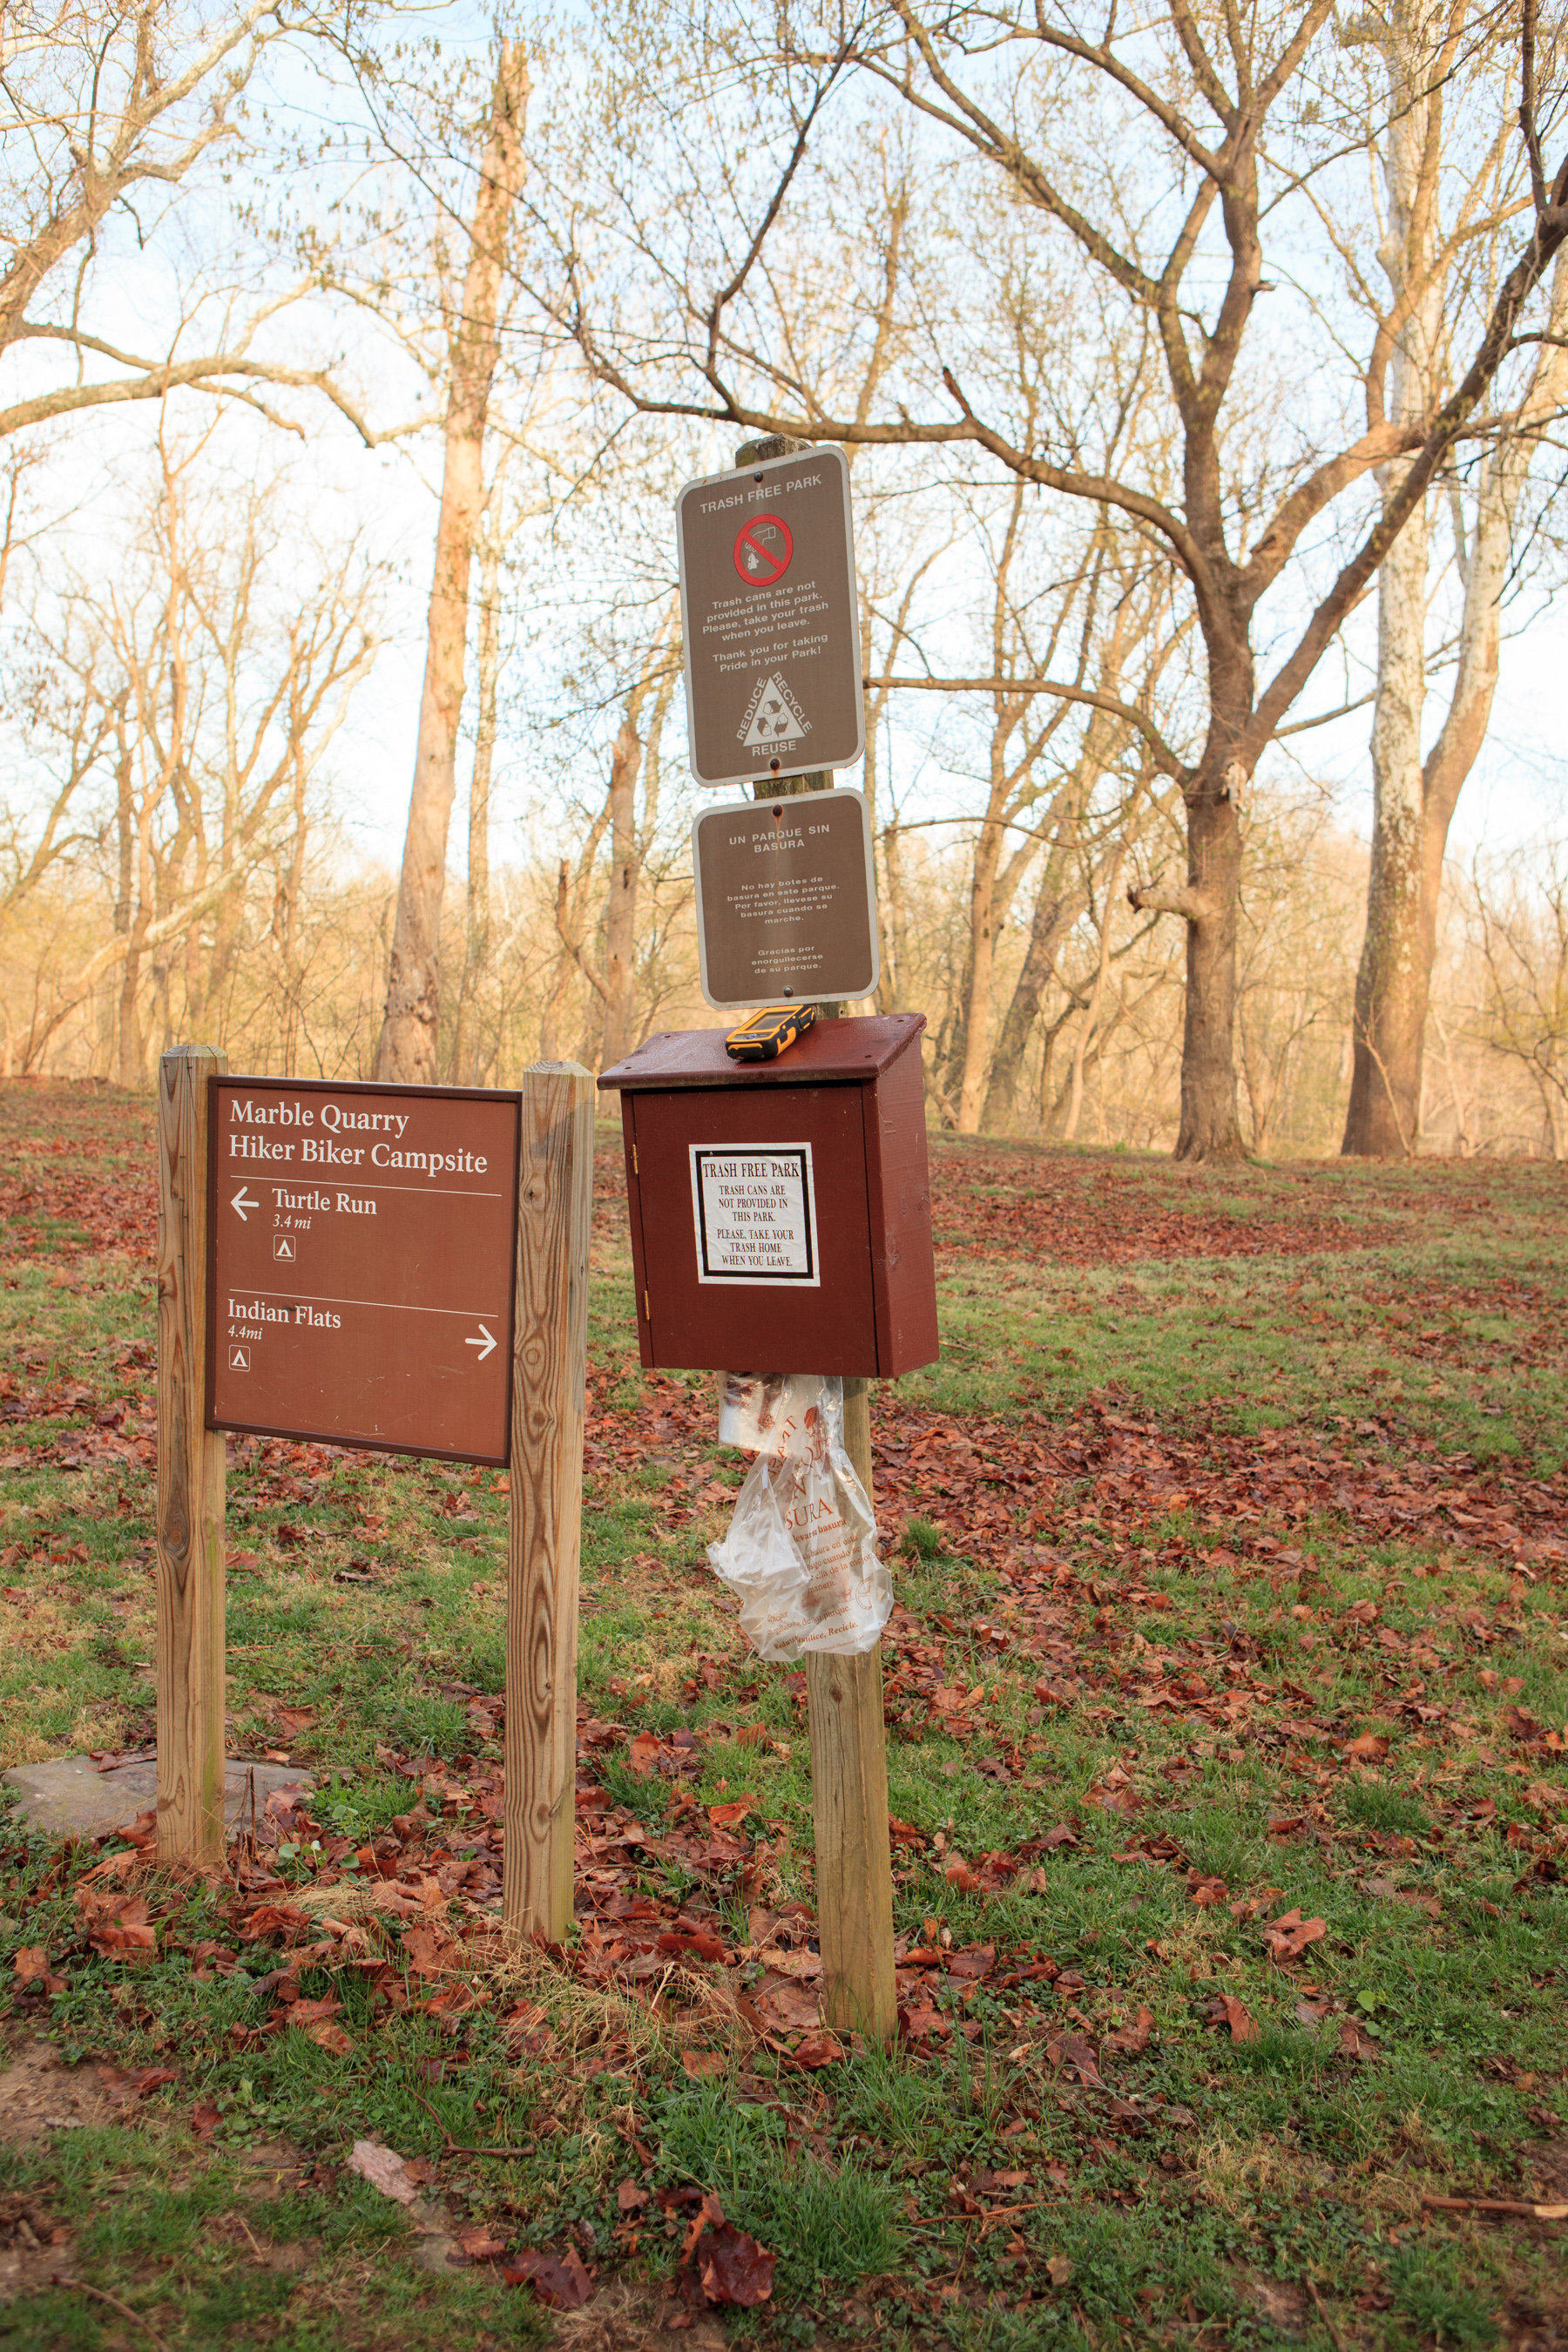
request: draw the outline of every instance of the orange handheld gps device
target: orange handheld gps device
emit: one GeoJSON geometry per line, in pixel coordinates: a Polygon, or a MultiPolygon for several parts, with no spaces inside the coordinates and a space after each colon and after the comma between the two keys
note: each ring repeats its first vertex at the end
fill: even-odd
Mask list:
{"type": "Polygon", "coordinates": [[[734,1060],[747,1062],[771,1061],[785,1051],[817,1020],[817,1008],[815,1003],[760,1009],[725,1038],[725,1051],[734,1060]]]}

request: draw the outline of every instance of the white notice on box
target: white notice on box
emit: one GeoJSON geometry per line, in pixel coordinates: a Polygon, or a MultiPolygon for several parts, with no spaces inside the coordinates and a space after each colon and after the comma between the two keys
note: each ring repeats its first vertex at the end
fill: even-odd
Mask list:
{"type": "Polygon", "coordinates": [[[762,1146],[689,1146],[699,1280],[702,1283],[819,1286],[811,1146],[805,1143],[762,1146]]]}

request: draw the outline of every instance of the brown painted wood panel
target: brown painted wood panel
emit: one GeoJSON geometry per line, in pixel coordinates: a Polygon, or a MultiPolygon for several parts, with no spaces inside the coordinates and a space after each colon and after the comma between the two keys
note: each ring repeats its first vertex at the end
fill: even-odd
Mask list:
{"type": "Polygon", "coordinates": [[[941,1350],[936,1305],[923,1066],[918,1050],[898,1056],[873,1085],[862,1089],[872,1273],[880,1370],[893,1374],[935,1361],[941,1350]]]}
{"type": "Polygon", "coordinates": [[[742,1066],[728,1061],[719,1032],[678,1033],[656,1038],[598,1082],[620,1091],[640,1351],[645,1367],[717,1370],[804,1370],[852,1376],[892,1377],[933,1360],[939,1352],[920,1040],[923,1015],[823,1021],[774,1065],[742,1066]],[[692,1147],[800,1147],[810,1145],[818,1263],[812,1283],[702,1279],[691,1164],[692,1147]]]}
{"type": "Polygon", "coordinates": [[[668,1090],[719,1085],[764,1090],[834,1081],[862,1083],[879,1076],[917,1043],[927,1024],[923,1014],[820,1019],[786,1054],[772,1064],[736,1064],[725,1054],[723,1028],[657,1034],[599,1079],[601,1090],[668,1090]]]}
{"type": "Polygon", "coordinates": [[[806,1369],[826,1373],[850,1373],[877,1369],[877,1337],[868,1264],[864,1134],[858,1087],[833,1086],[758,1093],[723,1089],[641,1094],[632,1098],[643,1275],[639,1311],[654,1365],[717,1370],[806,1369]],[[799,1288],[742,1283],[724,1287],[700,1280],[690,1155],[692,1146],[811,1147],[817,1279],[799,1288]]]}
{"type": "Polygon", "coordinates": [[[505,1465],[508,1453],[519,1097],[510,1092],[232,1076],[212,1085],[208,1421],[218,1427],[505,1465]]]}

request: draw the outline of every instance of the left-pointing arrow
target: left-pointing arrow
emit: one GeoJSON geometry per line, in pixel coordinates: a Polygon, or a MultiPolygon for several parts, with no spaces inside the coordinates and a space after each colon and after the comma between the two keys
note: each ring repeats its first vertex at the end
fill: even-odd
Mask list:
{"type": "Polygon", "coordinates": [[[494,1337],[481,1322],[479,1327],[483,1339],[468,1337],[464,1343],[479,1349],[477,1362],[483,1362],[498,1344],[494,1337]]]}
{"type": "Polygon", "coordinates": [[[241,1189],[233,1198],[231,1205],[244,1222],[248,1222],[247,1210],[261,1206],[259,1202],[249,1197],[246,1187],[242,1185],[241,1189]]]}

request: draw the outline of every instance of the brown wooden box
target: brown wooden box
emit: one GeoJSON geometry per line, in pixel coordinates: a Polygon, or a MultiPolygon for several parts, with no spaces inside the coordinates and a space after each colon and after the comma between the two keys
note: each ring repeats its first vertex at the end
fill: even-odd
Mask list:
{"type": "Polygon", "coordinates": [[[641,1361],[647,1367],[891,1377],[933,1361],[939,1353],[920,1034],[923,1014],[821,1021],[775,1063],[744,1066],[727,1057],[721,1029],[657,1034],[598,1081],[621,1095],[641,1361]]]}

